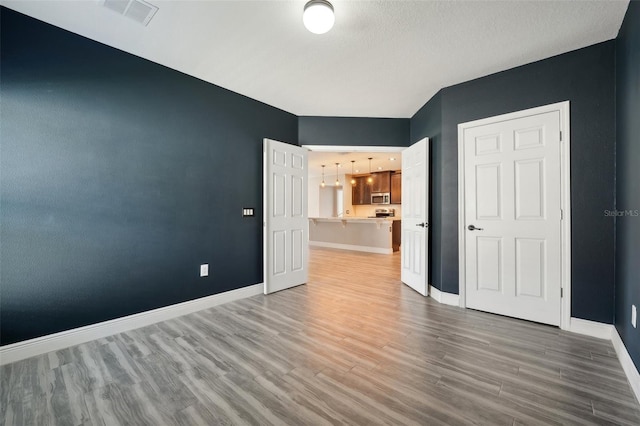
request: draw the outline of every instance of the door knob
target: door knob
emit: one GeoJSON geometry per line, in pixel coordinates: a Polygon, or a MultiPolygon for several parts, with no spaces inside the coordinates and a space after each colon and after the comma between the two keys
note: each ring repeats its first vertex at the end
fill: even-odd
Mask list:
{"type": "Polygon", "coordinates": [[[420,224],[416,224],[416,226],[422,227],[424,228],[428,227],[428,223],[418,223],[420,224]]]}
{"type": "Polygon", "coordinates": [[[483,230],[483,228],[478,228],[476,227],[472,224],[468,226],[468,230],[472,231],[477,230],[483,230]]]}

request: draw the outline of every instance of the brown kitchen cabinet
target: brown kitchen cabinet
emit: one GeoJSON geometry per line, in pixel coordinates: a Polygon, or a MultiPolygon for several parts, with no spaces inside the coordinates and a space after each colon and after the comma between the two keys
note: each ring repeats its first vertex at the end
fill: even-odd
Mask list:
{"type": "Polygon", "coordinates": [[[371,185],[367,181],[368,176],[360,176],[355,178],[356,184],[352,188],[352,205],[367,205],[371,204],[371,185]]]}
{"type": "Polygon", "coordinates": [[[394,220],[392,226],[392,246],[393,252],[399,251],[401,244],[401,220],[394,220]]]}
{"type": "Polygon", "coordinates": [[[402,192],[401,188],[402,186],[402,174],[397,172],[392,174],[391,173],[390,181],[391,185],[390,196],[390,200],[391,204],[401,204],[402,198],[402,192]]]}
{"type": "Polygon", "coordinates": [[[389,193],[391,189],[391,182],[390,184],[391,172],[389,171],[385,171],[383,172],[377,172],[372,174],[373,181],[371,185],[371,193],[389,193]]]}

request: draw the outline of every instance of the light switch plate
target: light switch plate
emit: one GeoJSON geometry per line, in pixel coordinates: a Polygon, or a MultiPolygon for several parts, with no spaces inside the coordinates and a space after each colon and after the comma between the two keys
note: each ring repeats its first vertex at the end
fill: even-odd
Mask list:
{"type": "Polygon", "coordinates": [[[243,208],[243,212],[242,213],[243,217],[255,217],[254,208],[243,208]]]}
{"type": "Polygon", "coordinates": [[[208,276],[209,270],[209,265],[207,264],[201,264],[200,267],[200,277],[204,277],[208,276]]]}
{"type": "Polygon", "coordinates": [[[631,322],[633,327],[636,328],[637,326],[637,310],[635,305],[632,305],[632,315],[631,322]]]}

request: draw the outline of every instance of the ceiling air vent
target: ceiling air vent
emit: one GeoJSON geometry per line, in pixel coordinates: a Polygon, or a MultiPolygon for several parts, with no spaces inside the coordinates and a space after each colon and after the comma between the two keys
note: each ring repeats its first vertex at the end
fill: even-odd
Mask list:
{"type": "Polygon", "coordinates": [[[159,8],[147,2],[140,0],[104,0],[103,5],[107,8],[120,14],[130,18],[146,26],[156,13],[159,8]]]}

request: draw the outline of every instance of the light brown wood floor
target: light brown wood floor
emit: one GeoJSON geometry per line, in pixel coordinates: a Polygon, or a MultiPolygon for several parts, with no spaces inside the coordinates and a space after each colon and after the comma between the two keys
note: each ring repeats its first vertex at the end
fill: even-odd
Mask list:
{"type": "Polygon", "coordinates": [[[1,367],[0,420],[5,425],[159,425],[276,424],[309,425],[334,424],[369,425],[373,424],[422,425],[446,424],[529,425],[558,424],[640,424],[640,409],[609,342],[560,331],[552,327],[441,305],[399,283],[399,255],[375,255],[315,248],[311,250],[310,283],[266,297],[256,296],[162,323],[1,367]]]}

